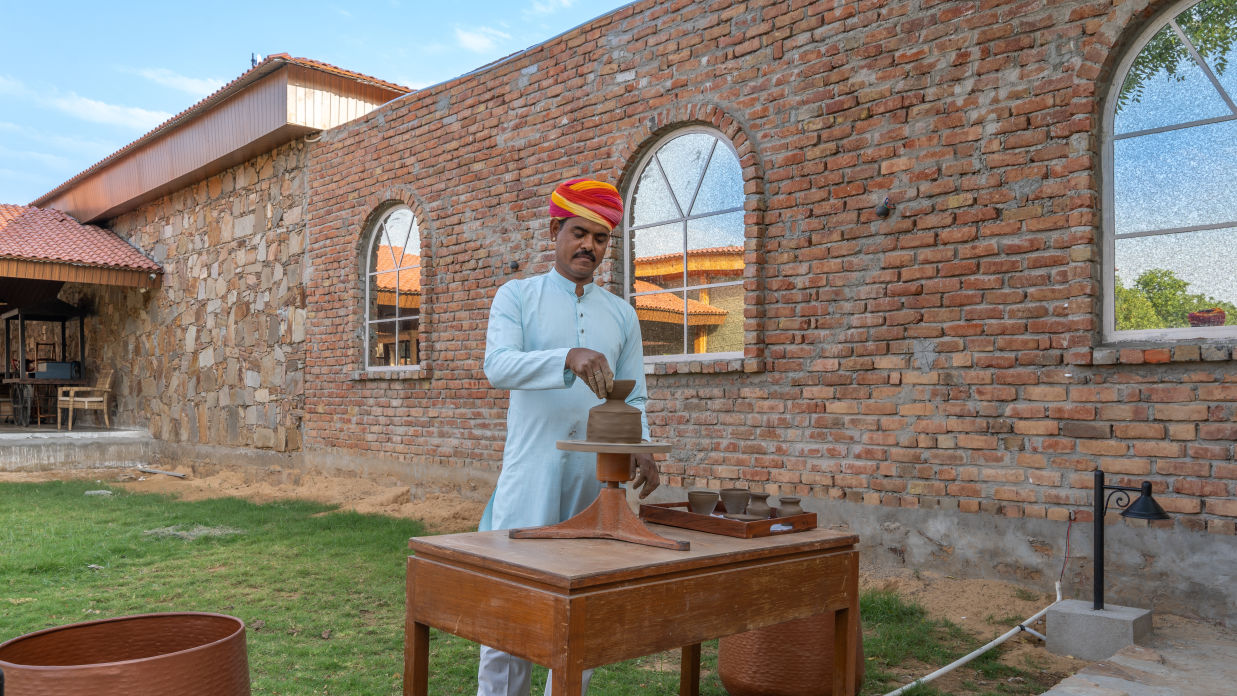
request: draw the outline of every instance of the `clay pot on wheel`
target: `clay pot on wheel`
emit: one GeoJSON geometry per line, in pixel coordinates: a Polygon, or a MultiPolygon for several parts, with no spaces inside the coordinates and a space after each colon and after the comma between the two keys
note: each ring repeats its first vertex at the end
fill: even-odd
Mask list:
{"type": "Polygon", "coordinates": [[[217,614],[184,612],[129,616],[51,628],[21,636],[0,644],[0,668],[4,674],[6,693],[36,696],[246,696],[251,693],[243,622],[234,617],[217,614]]]}
{"type": "Polygon", "coordinates": [[[635,380],[615,380],[605,402],[589,410],[586,428],[586,436],[589,441],[595,442],[618,443],[628,444],[641,442],[642,430],[640,410],[627,404],[625,400],[634,388],[635,380]]]}
{"type": "Polygon", "coordinates": [[[718,674],[729,696],[857,696],[864,677],[864,662],[861,630],[853,637],[857,642],[855,671],[856,677],[854,694],[833,694],[834,613],[830,612],[721,638],[719,642],[718,674]]]}

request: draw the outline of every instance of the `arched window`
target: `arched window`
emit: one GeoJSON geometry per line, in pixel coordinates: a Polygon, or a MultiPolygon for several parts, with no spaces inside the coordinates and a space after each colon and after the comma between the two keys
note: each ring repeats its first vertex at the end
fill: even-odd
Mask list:
{"type": "Polygon", "coordinates": [[[1106,105],[1104,155],[1106,165],[1104,218],[1105,336],[1106,340],[1170,340],[1237,335],[1237,180],[1237,3],[1232,0],[1192,0],[1175,4],[1139,37],[1119,67],[1106,105]]]}
{"type": "Polygon", "coordinates": [[[401,204],[389,209],[380,216],[370,235],[366,268],[365,342],[366,370],[406,369],[419,364],[420,317],[422,302],[421,267],[421,240],[417,220],[411,209],[401,204]]]}
{"type": "Polygon", "coordinates": [[[675,131],[660,141],[641,159],[626,196],[625,255],[628,283],[626,292],[640,320],[645,357],[708,355],[721,358],[741,357],[744,349],[744,184],[740,162],[732,146],[720,132],[702,127],[689,127],[675,131]]]}

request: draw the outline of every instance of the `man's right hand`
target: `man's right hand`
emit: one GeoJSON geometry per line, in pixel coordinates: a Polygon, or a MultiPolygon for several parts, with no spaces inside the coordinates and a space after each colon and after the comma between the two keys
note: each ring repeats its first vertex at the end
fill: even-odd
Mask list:
{"type": "Polygon", "coordinates": [[[565,362],[565,367],[585,382],[594,393],[604,400],[613,387],[613,373],[604,354],[587,348],[573,348],[568,352],[565,362]]]}

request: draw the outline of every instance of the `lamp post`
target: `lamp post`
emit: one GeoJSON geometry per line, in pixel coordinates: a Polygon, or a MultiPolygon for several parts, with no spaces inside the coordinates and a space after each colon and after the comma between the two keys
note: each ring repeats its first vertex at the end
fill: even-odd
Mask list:
{"type": "Polygon", "coordinates": [[[1098,468],[1094,474],[1094,540],[1093,559],[1094,567],[1093,610],[1104,610],[1104,518],[1108,503],[1116,495],[1117,506],[1126,508],[1121,512],[1121,516],[1134,519],[1162,520],[1170,517],[1152,497],[1150,481],[1143,481],[1140,487],[1105,485],[1105,473],[1098,468]],[[1131,506],[1128,491],[1139,491],[1140,495],[1131,506]]]}

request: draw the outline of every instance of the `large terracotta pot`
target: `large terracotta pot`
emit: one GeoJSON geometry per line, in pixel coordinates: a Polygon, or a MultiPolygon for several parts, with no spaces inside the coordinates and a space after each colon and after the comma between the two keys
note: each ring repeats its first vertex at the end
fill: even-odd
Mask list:
{"type": "Polygon", "coordinates": [[[249,696],[250,689],[243,621],[233,617],[208,613],[185,612],[128,616],[57,627],[28,634],[0,644],[0,668],[3,672],[3,692],[13,696],[249,696]]]}
{"type": "MultiPolygon", "coordinates": [[[[731,696],[834,696],[832,688],[832,659],[834,643],[834,613],[826,613],[725,637],[719,640],[718,672],[724,687],[731,696]]],[[[858,641],[855,666],[856,686],[854,694],[836,696],[856,696],[864,676],[864,664],[861,630],[854,638],[858,641]]]]}

